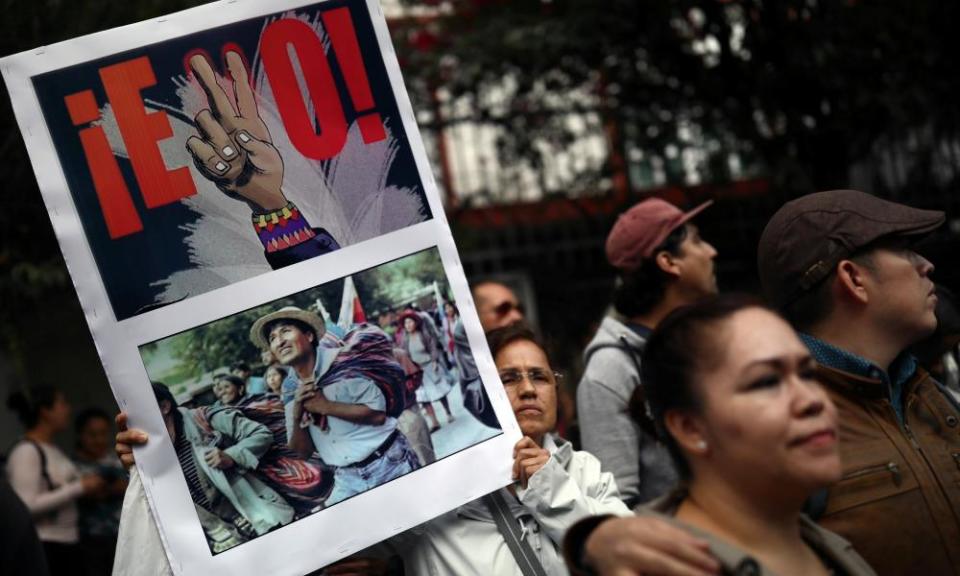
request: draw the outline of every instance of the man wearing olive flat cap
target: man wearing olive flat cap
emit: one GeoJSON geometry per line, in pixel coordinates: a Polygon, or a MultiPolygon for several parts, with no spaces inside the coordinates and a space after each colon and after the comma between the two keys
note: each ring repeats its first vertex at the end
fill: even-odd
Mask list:
{"type": "Polygon", "coordinates": [[[758,246],[758,265],[765,296],[793,323],[819,363],[819,376],[840,411],[840,448],[845,474],[840,481],[808,504],[823,526],[846,538],[879,574],[960,574],[960,414],[956,405],[906,351],[936,328],[933,265],[914,250],[914,245],[944,223],[944,212],[916,209],[852,190],[837,190],[808,195],[785,204],[769,221],[758,246]]]}

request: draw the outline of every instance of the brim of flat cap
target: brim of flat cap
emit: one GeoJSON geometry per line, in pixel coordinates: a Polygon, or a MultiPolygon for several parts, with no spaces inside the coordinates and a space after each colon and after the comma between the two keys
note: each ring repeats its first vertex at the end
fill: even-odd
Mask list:
{"type": "Polygon", "coordinates": [[[893,237],[910,237],[917,242],[944,224],[945,220],[945,213],[941,211],[919,209],[886,201],[892,205],[888,207],[884,221],[874,220],[875,228],[871,229],[869,234],[865,234],[855,245],[845,246],[830,258],[828,270],[822,274],[824,278],[842,260],[847,258],[881,240],[893,237]]]}
{"type": "MultiPolygon", "coordinates": [[[[835,268],[839,262],[850,257],[880,240],[893,237],[910,237],[918,241],[942,226],[945,221],[945,213],[941,211],[919,209],[883,200],[878,213],[860,213],[860,217],[871,222],[869,233],[863,233],[850,239],[852,233],[842,234],[837,230],[826,231],[835,242],[836,249],[829,255],[816,262],[811,262],[806,272],[799,278],[789,279],[792,286],[792,290],[783,290],[783,286],[763,286],[765,297],[778,309],[790,304],[824,280],[835,268]]],[[[768,229],[776,225],[779,234],[790,234],[791,221],[776,221],[776,215],[768,224],[768,229]]],[[[764,266],[771,266],[774,262],[758,262],[762,279],[764,266]]],[[[764,237],[773,230],[765,229],[761,239],[761,247],[764,243],[764,237]]],[[[768,254],[767,257],[774,258],[775,254],[768,254]]],[[[826,241],[827,237],[819,240],[826,241]]]]}
{"type": "Polygon", "coordinates": [[[249,336],[251,341],[260,348],[265,350],[269,348],[269,342],[263,333],[264,327],[271,322],[284,319],[289,320],[296,320],[304,323],[313,328],[316,332],[318,337],[322,336],[326,331],[326,326],[322,318],[316,314],[298,308],[290,307],[286,307],[263,316],[254,322],[250,330],[249,336]]]}

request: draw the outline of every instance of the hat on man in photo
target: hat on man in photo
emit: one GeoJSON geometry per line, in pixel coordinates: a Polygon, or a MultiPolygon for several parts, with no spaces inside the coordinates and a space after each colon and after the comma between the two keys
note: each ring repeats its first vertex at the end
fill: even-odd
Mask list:
{"type": "Polygon", "coordinates": [[[945,215],[943,211],[923,210],[884,200],[864,192],[853,190],[834,190],[810,194],[786,203],[773,215],[762,233],[758,248],[758,266],[762,288],[765,296],[771,304],[778,308],[788,305],[829,276],[839,262],[880,239],[893,236],[922,238],[944,223],[945,215]]]}
{"type": "Polygon", "coordinates": [[[294,320],[307,325],[315,331],[317,338],[322,337],[326,331],[326,326],[324,320],[316,314],[294,306],[287,306],[263,316],[255,321],[250,330],[250,339],[255,345],[264,350],[269,349],[269,335],[265,333],[267,326],[275,320],[294,320]]]}
{"type": "Polygon", "coordinates": [[[684,212],[672,204],[659,198],[648,198],[633,206],[618,217],[606,240],[606,255],[610,264],[624,273],[638,268],[644,260],[650,258],[673,231],[687,222],[712,204],[712,200],[703,203],[688,212],[684,212]]]}

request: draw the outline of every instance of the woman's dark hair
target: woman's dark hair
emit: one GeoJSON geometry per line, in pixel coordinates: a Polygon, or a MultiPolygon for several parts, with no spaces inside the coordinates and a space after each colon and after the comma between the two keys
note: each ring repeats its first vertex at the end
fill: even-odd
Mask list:
{"type": "Polygon", "coordinates": [[[406,310],[397,317],[397,322],[401,329],[408,318],[413,320],[416,325],[416,331],[422,331],[423,325],[423,319],[418,312],[411,310],[406,310]]]}
{"type": "MultiPolygon", "coordinates": [[[[643,260],[639,267],[628,272],[622,272],[620,276],[620,283],[615,287],[612,299],[613,306],[618,313],[628,318],[634,317],[648,312],[662,299],[670,276],[660,268],[654,256],[643,260]]],[[[680,256],[680,247],[688,233],[688,227],[684,225],[673,230],[658,248],[654,249],[654,255],[664,250],[674,256],[680,256]]]]}
{"type": "Polygon", "coordinates": [[[272,364],[268,366],[264,373],[264,378],[272,370],[276,371],[280,374],[282,379],[286,378],[288,373],[287,369],[283,366],[278,364],[272,364]]]}
{"type": "Polygon", "coordinates": [[[231,365],[231,370],[236,371],[251,372],[251,369],[248,363],[242,361],[238,361],[231,365]]]}
{"type": "Polygon", "coordinates": [[[150,382],[158,405],[162,411],[161,405],[164,401],[169,403],[171,408],[171,414],[174,419],[176,435],[178,439],[183,437],[183,417],[178,408],[178,405],[173,395],[165,384],[158,382],[150,382]]]}
{"type": "Polygon", "coordinates": [[[509,345],[517,341],[528,341],[538,346],[549,357],[547,353],[546,346],[526,324],[522,322],[515,322],[506,326],[492,330],[486,333],[486,338],[493,357],[509,345]]]}
{"type": "Polygon", "coordinates": [[[12,393],[7,399],[7,407],[16,414],[24,428],[29,430],[35,427],[39,420],[41,409],[51,409],[60,393],[54,386],[44,385],[38,386],[26,387],[19,391],[12,393]]]}
{"type": "Polygon", "coordinates": [[[105,420],[109,425],[113,421],[107,412],[99,408],[91,407],[80,412],[75,418],[74,427],[76,434],[79,436],[88,423],[96,419],[100,419],[105,420]]]}
{"type": "Polygon", "coordinates": [[[646,398],[634,396],[633,405],[642,402],[650,408],[641,410],[637,405],[631,406],[631,415],[636,419],[651,416],[658,436],[667,448],[682,479],[689,480],[690,468],[680,448],[665,427],[664,418],[667,411],[676,410],[697,412],[702,405],[695,381],[695,374],[717,362],[722,343],[711,337],[710,331],[738,312],[751,308],[769,309],[756,297],[739,294],[728,294],[710,298],[674,311],[661,321],[646,343],[641,364],[641,381],[646,398]]]}
{"type": "Polygon", "coordinates": [[[240,390],[245,390],[246,384],[244,380],[239,377],[232,374],[219,374],[213,377],[213,382],[223,381],[227,381],[240,390]]]}

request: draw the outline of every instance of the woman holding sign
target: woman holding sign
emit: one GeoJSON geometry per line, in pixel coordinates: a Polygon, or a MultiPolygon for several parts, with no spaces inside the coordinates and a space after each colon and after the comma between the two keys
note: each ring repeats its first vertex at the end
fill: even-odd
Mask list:
{"type": "Polygon", "coordinates": [[[518,323],[488,333],[487,338],[502,382],[523,436],[515,446],[512,455],[514,484],[471,502],[407,532],[388,542],[403,559],[408,574],[435,574],[519,576],[526,573],[516,555],[525,554],[548,575],[566,574],[559,545],[567,529],[580,519],[597,514],[627,515],[629,511],[620,499],[613,475],[601,471],[599,461],[588,453],[574,450],[569,442],[553,434],[557,416],[557,390],[559,375],[552,368],[542,345],[530,329],[518,323]]]}

